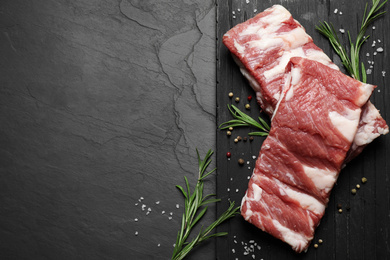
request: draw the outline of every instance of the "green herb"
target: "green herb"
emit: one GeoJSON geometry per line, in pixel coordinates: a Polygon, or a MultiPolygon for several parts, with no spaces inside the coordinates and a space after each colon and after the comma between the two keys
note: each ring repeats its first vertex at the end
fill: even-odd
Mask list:
{"type": "Polygon", "coordinates": [[[388,0],[381,3],[380,4],[381,0],[372,0],[372,7],[367,14],[368,4],[366,4],[363,17],[362,23],[359,31],[357,36],[355,44],[352,42],[351,37],[348,30],[348,35],[350,46],[350,53],[348,56],[347,50],[343,46],[340,41],[335,30],[333,25],[326,22],[320,23],[320,26],[316,26],[317,30],[326,37],[327,37],[336,53],[340,56],[342,62],[345,67],[350,75],[354,78],[363,82],[366,82],[367,78],[365,68],[363,62],[361,64],[361,68],[359,68],[359,56],[361,47],[366,40],[370,37],[365,35],[366,31],[370,23],[380,16],[386,13],[385,11],[379,13],[379,11],[388,0]],[[361,71],[361,77],[359,76],[361,71]]]}
{"type": "Polygon", "coordinates": [[[181,229],[178,233],[173,254],[171,259],[176,260],[183,259],[193,248],[209,238],[227,235],[227,232],[211,233],[216,227],[228,219],[238,214],[239,207],[234,207],[234,202],[230,202],[229,208],[215,221],[206,228],[202,227],[197,236],[190,241],[192,242],[186,242],[193,228],[205,214],[207,210],[207,204],[208,204],[220,201],[220,199],[211,199],[210,197],[215,196],[215,194],[211,194],[203,196],[204,183],[203,180],[217,169],[214,169],[209,172],[205,172],[211,162],[210,158],[214,151],[209,150],[203,160],[200,159],[199,153],[197,149],[199,169],[199,177],[193,193],[191,195],[190,187],[187,178],[184,177],[186,184],[187,192],[179,185],[175,186],[183,193],[185,200],[185,210],[182,217],[181,229]]]}
{"type": "Polygon", "coordinates": [[[251,135],[267,136],[270,130],[270,127],[265,120],[260,117],[258,117],[259,122],[258,122],[237,108],[236,106],[232,105],[228,105],[228,108],[231,113],[235,119],[222,123],[219,127],[221,130],[230,128],[228,127],[250,126],[258,128],[262,131],[258,132],[252,132],[248,134],[251,135]]]}

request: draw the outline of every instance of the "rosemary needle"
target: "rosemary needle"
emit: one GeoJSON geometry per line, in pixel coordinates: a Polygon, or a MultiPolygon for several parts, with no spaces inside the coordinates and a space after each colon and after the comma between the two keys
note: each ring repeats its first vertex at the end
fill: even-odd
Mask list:
{"type": "Polygon", "coordinates": [[[193,193],[191,193],[189,183],[186,177],[184,177],[186,185],[187,192],[179,185],[175,186],[181,191],[184,196],[185,202],[185,209],[182,217],[182,221],[180,230],[178,233],[172,257],[171,260],[177,260],[182,259],[196,246],[202,242],[210,238],[227,235],[227,232],[211,233],[216,227],[228,219],[237,215],[240,207],[234,207],[235,202],[230,202],[229,208],[215,221],[206,228],[202,227],[198,234],[189,242],[187,240],[193,228],[205,214],[207,210],[207,204],[208,204],[220,201],[220,199],[209,199],[216,194],[210,194],[203,197],[204,179],[216,170],[215,168],[209,172],[205,172],[211,162],[210,158],[214,151],[209,150],[203,160],[200,159],[198,149],[197,152],[199,168],[199,173],[198,180],[193,193]]]}
{"type": "Polygon", "coordinates": [[[365,36],[366,31],[369,25],[376,19],[380,16],[386,13],[385,11],[379,12],[382,7],[389,0],[386,0],[381,3],[381,0],[372,0],[372,6],[368,12],[368,3],[366,3],[361,26],[356,39],[356,43],[353,43],[349,32],[348,30],[348,37],[350,45],[349,52],[350,50],[350,54],[348,55],[346,48],[342,45],[332,24],[325,22],[321,23],[316,28],[320,33],[327,37],[336,53],[340,56],[342,62],[348,72],[352,77],[365,83],[367,79],[365,68],[363,63],[364,62],[360,63],[359,58],[361,46],[365,43],[370,36],[365,36]],[[361,67],[358,65],[361,64],[361,67]]]}
{"type": "Polygon", "coordinates": [[[269,132],[270,128],[270,127],[265,120],[260,117],[258,117],[259,122],[249,116],[237,108],[236,106],[232,105],[228,105],[228,108],[232,115],[235,119],[222,123],[219,127],[221,130],[230,128],[228,127],[250,126],[255,127],[261,130],[262,131],[256,132],[252,132],[248,134],[250,135],[254,135],[267,136],[269,132]]]}

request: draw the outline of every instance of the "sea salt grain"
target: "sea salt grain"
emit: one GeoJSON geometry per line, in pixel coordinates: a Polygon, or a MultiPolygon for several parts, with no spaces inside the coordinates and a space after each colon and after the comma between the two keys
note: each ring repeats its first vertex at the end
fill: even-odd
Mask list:
{"type": "Polygon", "coordinates": [[[342,33],[345,33],[345,29],[340,29],[338,30],[342,33]]]}
{"type": "Polygon", "coordinates": [[[138,231],[136,231],[135,234],[136,237],[138,235],[138,231]]]}
{"type": "Polygon", "coordinates": [[[254,9],[255,14],[257,11],[257,9],[254,9]]]}
{"type": "Polygon", "coordinates": [[[165,214],[165,211],[162,211],[161,214],[165,214]]]}
{"type": "Polygon", "coordinates": [[[179,209],[179,204],[176,204],[176,208],[179,209]]]}
{"type": "Polygon", "coordinates": [[[246,2],[248,5],[250,1],[248,0],[246,0],[246,2]]]}
{"type": "Polygon", "coordinates": [[[138,222],[138,218],[135,218],[134,221],[137,222],[138,222]]]}
{"type": "Polygon", "coordinates": [[[369,75],[373,72],[372,71],[371,69],[367,69],[366,73],[369,75]]]}
{"type": "Polygon", "coordinates": [[[160,204],[160,201],[156,201],[155,204],[158,204],[156,205],[160,204]]]}
{"type": "Polygon", "coordinates": [[[382,47],[378,47],[380,48],[377,48],[377,52],[383,52],[383,48],[382,47]]]}
{"type": "Polygon", "coordinates": [[[338,11],[338,9],[335,9],[334,11],[335,15],[338,11]]]}
{"type": "Polygon", "coordinates": [[[236,193],[239,192],[239,189],[236,189],[236,193]]]}
{"type": "Polygon", "coordinates": [[[386,71],[382,71],[382,76],[385,77],[386,71]]]}
{"type": "Polygon", "coordinates": [[[342,15],[343,14],[340,10],[339,14],[342,15]]]}

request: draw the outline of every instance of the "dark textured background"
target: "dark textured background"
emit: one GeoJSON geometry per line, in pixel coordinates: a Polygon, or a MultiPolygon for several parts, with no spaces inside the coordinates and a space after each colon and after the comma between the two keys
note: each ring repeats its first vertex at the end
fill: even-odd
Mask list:
{"type": "MultiPolygon", "coordinates": [[[[235,88],[235,93],[243,97],[252,93],[216,37],[237,23],[273,4],[280,3],[288,7],[331,58],[336,59],[325,40],[315,33],[313,25],[320,19],[328,19],[352,29],[356,28],[364,1],[355,5],[353,1],[269,1],[251,0],[247,7],[246,0],[226,1],[228,7],[222,14],[213,0],[123,0],[37,1],[3,0],[0,4],[0,259],[168,259],[171,255],[183,208],[183,200],[175,185],[184,183],[183,177],[187,176],[192,185],[196,182],[197,161],[195,147],[204,156],[208,149],[218,150],[211,166],[219,165],[218,176],[230,181],[225,155],[227,148],[234,146],[221,135],[218,143],[216,125],[228,116],[221,103],[217,117],[216,94],[226,99],[225,92],[235,88]],[[220,62],[223,56],[230,68],[224,85],[217,85],[216,60],[217,50],[220,62]],[[216,12],[227,18],[216,36],[216,12]],[[233,20],[231,12],[239,7],[244,11],[233,20]],[[345,12],[342,16],[331,15],[335,7],[345,12]]],[[[386,136],[379,139],[346,169],[334,191],[329,210],[318,231],[319,236],[329,233],[337,243],[326,240],[318,254],[335,256],[339,259],[380,259],[389,258],[389,212],[390,204],[389,177],[379,169],[388,169],[390,139],[386,136]],[[370,180],[356,197],[350,197],[349,189],[364,175],[370,180]],[[333,209],[338,201],[352,205],[350,214],[340,215],[333,209]]],[[[291,257],[288,247],[246,225],[238,217],[222,229],[231,231],[229,237],[210,241],[195,250],[188,259],[215,259],[217,246],[218,254],[230,253],[235,239],[240,243],[253,238],[262,248],[256,251],[256,259],[272,259],[276,249],[291,257]],[[228,243],[222,249],[216,242],[228,243]]],[[[370,32],[382,41],[385,52],[375,58],[375,67],[369,81],[380,86],[372,98],[388,122],[390,92],[385,90],[389,75],[383,78],[380,71],[389,68],[387,51],[389,20],[388,16],[376,23],[377,30],[370,32]]],[[[223,199],[221,210],[229,197],[239,203],[251,170],[246,168],[241,175],[234,176],[231,187],[240,191],[225,194],[227,183],[219,183],[219,194],[223,199]]],[[[252,154],[257,155],[261,139],[257,139],[252,143],[234,147],[253,167],[252,154]]],[[[212,175],[206,183],[206,192],[215,192],[216,177],[212,175]]],[[[215,207],[211,207],[203,222],[208,223],[215,219],[215,207]]],[[[234,246],[237,253],[229,258],[242,258],[242,247],[234,246]]],[[[252,114],[256,115],[256,104],[252,101],[252,114]]]]}
{"type": "MultiPolygon", "coordinates": [[[[254,254],[257,259],[274,260],[285,259],[353,259],[390,259],[390,139],[389,135],[379,137],[341,171],[340,176],[331,194],[329,205],[314,237],[314,243],[321,239],[325,242],[317,249],[310,247],[307,253],[295,254],[288,245],[259,230],[239,217],[234,219],[220,229],[230,231],[229,238],[217,240],[217,256],[221,259],[242,259],[246,246],[256,243],[260,248],[255,247],[254,254]],[[351,193],[351,189],[360,183],[361,187],[354,197],[351,193]],[[337,203],[342,205],[343,214],[337,212],[337,203]],[[362,186],[360,179],[367,176],[368,182],[362,186]]],[[[254,94],[231,57],[227,49],[222,43],[222,35],[233,26],[242,22],[274,4],[281,4],[287,8],[313,38],[315,44],[324,50],[334,62],[342,68],[339,58],[332,50],[328,41],[315,30],[320,21],[327,21],[333,23],[342,41],[347,43],[347,30],[350,30],[352,39],[355,39],[357,30],[360,26],[366,1],[312,0],[262,1],[258,0],[242,1],[227,1],[219,0],[217,8],[217,69],[217,122],[222,123],[232,118],[226,107],[228,103],[233,103],[256,118],[259,114],[258,106],[251,100],[251,111],[245,110],[246,97],[254,94]],[[242,100],[237,104],[227,97],[230,90],[242,100]],[[342,28],[346,30],[344,34],[338,31],[342,28]]],[[[252,143],[233,143],[233,138],[238,135],[245,136],[254,129],[235,129],[232,134],[232,138],[227,138],[225,130],[217,132],[217,146],[218,150],[217,165],[219,172],[217,183],[217,193],[224,201],[218,209],[219,214],[226,208],[228,199],[240,202],[248,183],[247,177],[251,175],[255,162],[252,156],[257,157],[263,138],[258,138],[252,143]],[[246,161],[245,166],[239,166],[236,160],[241,157],[246,161]],[[232,152],[232,158],[229,162],[226,158],[226,151],[232,152]]],[[[367,82],[378,85],[371,98],[372,101],[379,110],[386,121],[390,123],[390,79],[390,62],[388,54],[390,39],[389,31],[390,25],[390,14],[387,14],[370,25],[366,33],[371,36],[363,47],[361,55],[366,69],[370,67],[369,61],[374,61],[372,72],[367,78],[367,82]],[[378,47],[382,47],[384,51],[373,55],[378,47]],[[382,76],[382,70],[386,72],[385,77],[382,76]],[[371,46],[376,41],[375,47],[371,46]]],[[[253,252],[243,259],[251,259],[253,252]]],[[[388,3],[384,10],[389,8],[388,3]]]]}
{"type": "MultiPolygon", "coordinates": [[[[154,1],[128,0],[36,1],[4,0],[0,2],[0,253],[0,259],[168,259],[172,253],[183,207],[183,200],[175,185],[184,183],[183,176],[187,176],[191,184],[195,184],[197,167],[196,147],[202,155],[215,147],[215,8],[213,0],[177,1],[154,1]],[[147,206],[142,212],[142,204],[147,206]],[[146,216],[149,207],[152,211],[146,216]]],[[[213,241],[195,251],[191,259],[214,259],[214,241],[213,241]]],[[[215,175],[206,184],[206,191],[215,191],[215,175]]],[[[215,218],[215,206],[204,219],[209,222],[215,218]]]]}

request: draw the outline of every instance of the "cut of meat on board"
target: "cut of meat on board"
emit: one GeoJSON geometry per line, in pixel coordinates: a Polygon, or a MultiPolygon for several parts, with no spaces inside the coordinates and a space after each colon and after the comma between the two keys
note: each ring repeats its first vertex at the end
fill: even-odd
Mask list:
{"type": "Polygon", "coordinates": [[[351,78],[338,71],[318,62],[302,58],[296,57],[289,60],[283,80],[284,87],[274,113],[271,131],[263,144],[245,195],[241,205],[241,214],[248,221],[256,226],[291,245],[294,250],[298,252],[305,251],[313,238],[315,229],[318,225],[323,215],[329,199],[330,192],[334,185],[357,131],[362,110],[374,89],[373,85],[365,84],[351,78]]]}
{"type": "MultiPolygon", "coordinates": [[[[279,5],[274,6],[260,13],[253,18],[235,26],[224,35],[223,42],[231,52],[243,75],[248,79],[251,86],[255,91],[257,100],[261,107],[268,115],[272,115],[281,96],[283,86],[281,82],[284,76],[285,68],[291,57],[302,57],[319,62],[331,68],[339,70],[338,68],[321,49],[314,44],[312,39],[305,31],[301,24],[293,19],[292,15],[283,7],[279,5]]],[[[359,154],[365,146],[381,135],[388,133],[389,129],[386,123],[377,110],[374,105],[369,103],[364,107],[358,133],[354,138],[353,143],[346,159],[345,164],[359,154]]]]}

